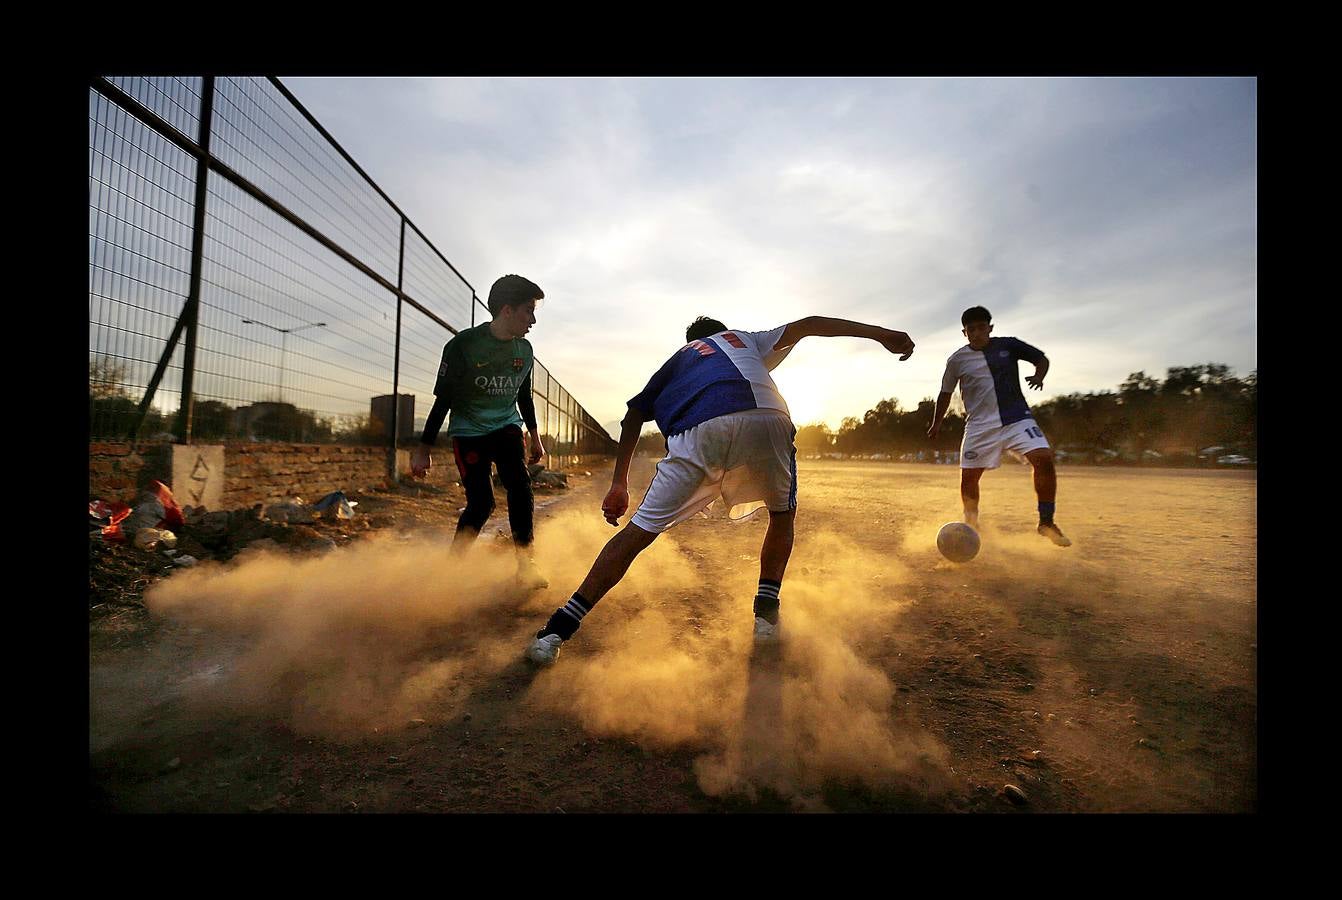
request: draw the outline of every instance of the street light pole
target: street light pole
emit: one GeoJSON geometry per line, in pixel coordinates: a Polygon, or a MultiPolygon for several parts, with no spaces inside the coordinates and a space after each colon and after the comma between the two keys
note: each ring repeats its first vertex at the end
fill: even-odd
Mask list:
{"type": "Polygon", "coordinates": [[[281,359],[277,392],[277,400],[283,403],[283,382],[287,349],[287,338],[288,334],[314,327],[324,327],[328,324],[324,322],[311,323],[291,328],[282,329],[259,320],[243,319],[243,324],[257,324],[281,333],[281,359]]]}

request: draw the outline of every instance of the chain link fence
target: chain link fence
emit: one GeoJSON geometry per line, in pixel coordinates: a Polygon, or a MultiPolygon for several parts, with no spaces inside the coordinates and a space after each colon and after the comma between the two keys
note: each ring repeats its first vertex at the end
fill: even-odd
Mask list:
{"type": "MultiPolygon", "coordinates": [[[[95,77],[89,89],[89,363],[91,439],[184,442],[261,441],[400,446],[422,431],[443,346],[455,333],[490,318],[475,289],[275,77],[95,77]]],[[[538,423],[554,468],[615,452],[616,443],[538,359],[532,376],[538,423]]]]}

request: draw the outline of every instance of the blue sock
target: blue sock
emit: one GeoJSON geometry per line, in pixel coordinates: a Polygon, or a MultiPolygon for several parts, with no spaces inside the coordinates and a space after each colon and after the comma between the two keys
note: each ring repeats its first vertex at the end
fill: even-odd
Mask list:
{"type": "Polygon", "coordinates": [[[1047,502],[1039,501],[1038,506],[1040,520],[1040,524],[1052,524],[1056,506],[1055,502],[1047,502]]]}

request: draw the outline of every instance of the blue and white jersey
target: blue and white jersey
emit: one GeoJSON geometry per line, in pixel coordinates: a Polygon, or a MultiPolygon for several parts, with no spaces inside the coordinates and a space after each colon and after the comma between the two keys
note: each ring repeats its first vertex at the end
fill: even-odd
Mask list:
{"type": "Polygon", "coordinates": [[[953,393],[958,381],[966,414],[966,431],[1004,426],[1033,417],[1021,389],[1017,362],[1022,359],[1036,365],[1045,358],[1042,351],[1014,337],[991,337],[986,348],[980,352],[967,345],[957,350],[948,359],[941,387],[943,393],[953,393]]]}
{"type": "Polygon", "coordinates": [[[716,417],[753,409],[775,409],[787,414],[788,409],[769,373],[786,357],[792,348],[774,349],[787,325],[763,332],[727,331],[688,343],[673,355],[652,377],[642,392],[628,401],[628,405],[641,413],[645,420],[654,419],[663,435],[668,438],[716,417]]]}

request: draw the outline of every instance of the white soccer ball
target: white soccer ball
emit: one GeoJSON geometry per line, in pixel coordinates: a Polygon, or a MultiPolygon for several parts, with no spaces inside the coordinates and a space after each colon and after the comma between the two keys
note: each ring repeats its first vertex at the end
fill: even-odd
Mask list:
{"type": "Polygon", "coordinates": [[[963,522],[950,522],[942,526],[937,535],[937,548],[947,560],[959,563],[967,562],[976,556],[980,548],[980,538],[975,529],[963,522]]]}

